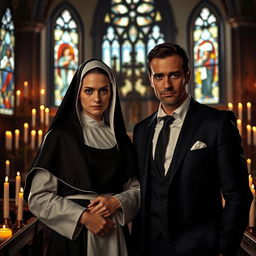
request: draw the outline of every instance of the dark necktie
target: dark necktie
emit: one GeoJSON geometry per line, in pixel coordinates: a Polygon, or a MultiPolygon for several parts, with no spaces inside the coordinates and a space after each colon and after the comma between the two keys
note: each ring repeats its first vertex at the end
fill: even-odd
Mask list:
{"type": "Polygon", "coordinates": [[[163,126],[159,134],[155,150],[155,154],[154,159],[156,165],[161,173],[162,174],[164,175],[165,173],[164,163],[165,161],[165,156],[167,145],[169,141],[170,129],[170,124],[174,121],[174,117],[172,116],[167,116],[169,115],[165,116],[162,119],[164,122],[163,126]]]}

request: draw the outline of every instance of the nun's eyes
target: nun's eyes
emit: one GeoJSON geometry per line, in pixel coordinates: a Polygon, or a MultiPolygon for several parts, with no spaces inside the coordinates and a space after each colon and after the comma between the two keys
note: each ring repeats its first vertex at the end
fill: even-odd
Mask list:
{"type": "Polygon", "coordinates": [[[89,95],[93,94],[93,89],[87,88],[89,89],[85,89],[84,92],[89,95]]]}
{"type": "Polygon", "coordinates": [[[100,93],[104,94],[108,94],[109,90],[109,89],[105,87],[106,88],[102,88],[100,91],[100,93]]]}

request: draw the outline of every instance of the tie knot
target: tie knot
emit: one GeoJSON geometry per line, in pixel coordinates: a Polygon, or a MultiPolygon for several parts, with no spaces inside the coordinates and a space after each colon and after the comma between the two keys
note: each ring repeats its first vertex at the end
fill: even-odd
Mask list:
{"type": "Polygon", "coordinates": [[[164,122],[164,126],[169,125],[174,121],[174,117],[169,115],[165,115],[167,116],[162,117],[162,119],[164,122]]]}

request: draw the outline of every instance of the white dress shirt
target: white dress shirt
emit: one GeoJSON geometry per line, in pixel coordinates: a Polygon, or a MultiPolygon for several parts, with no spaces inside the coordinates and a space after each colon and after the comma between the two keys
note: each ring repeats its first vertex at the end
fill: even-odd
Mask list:
{"type": "MultiPolygon", "coordinates": [[[[188,110],[191,99],[192,98],[189,94],[188,96],[185,100],[178,108],[173,111],[172,116],[173,116],[175,120],[170,124],[170,133],[169,140],[166,151],[164,165],[165,171],[165,175],[166,175],[170,166],[173,156],[176,145],[182,126],[188,110]]],[[[156,125],[152,143],[153,144],[152,149],[153,158],[154,160],[156,146],[158,137],[161,130],[163,126],[164,121],[161,118],[167,115],[162,108],[162,104],[160,103],[158,110],[157,117],[157,123],[156,125]]]]}

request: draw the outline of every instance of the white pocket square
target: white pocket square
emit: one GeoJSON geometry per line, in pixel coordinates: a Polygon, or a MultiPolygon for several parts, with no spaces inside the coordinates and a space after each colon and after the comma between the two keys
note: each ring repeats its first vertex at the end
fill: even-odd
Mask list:
{"type": "Polygon", "coordinates": [[[197,141],[197,143],[196,141],[192,147],[191,147],[190,151],[196,150],[200,149],[205,148],[207,147],[207,143],[206,145],[205,143],[201,141],[197,141]]]}

